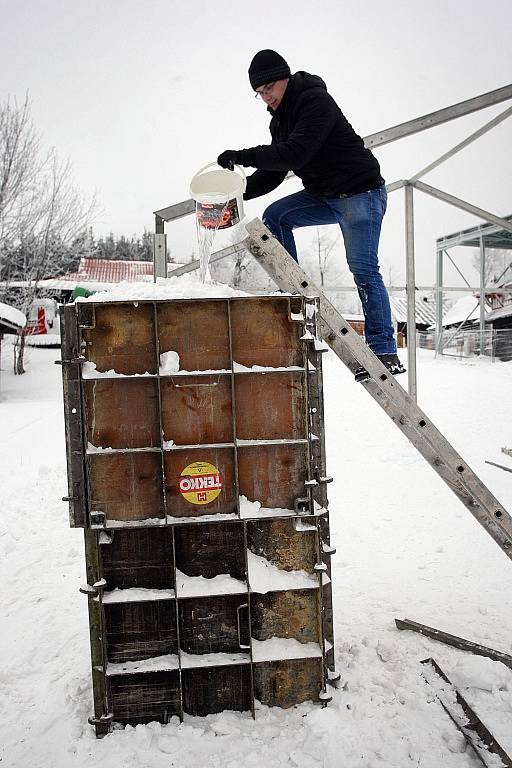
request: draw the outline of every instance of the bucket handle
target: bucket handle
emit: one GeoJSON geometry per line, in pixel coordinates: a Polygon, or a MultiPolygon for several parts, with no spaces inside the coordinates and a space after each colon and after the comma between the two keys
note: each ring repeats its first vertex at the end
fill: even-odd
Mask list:
{"type": "MultiPolygon", "coordinates": [[[[242,178],[244,183],[243,187],[243,191],[245,192],[247,181],[246,173],[243,167],[239,165],[235,164],[234,167],[238,169],[241,173],[242,178]]],[[[209,168],[216,166],[220,167],[217,162],[212,162],[203,167],[195,174],[194,179],[200,175],[209,168]]]]}

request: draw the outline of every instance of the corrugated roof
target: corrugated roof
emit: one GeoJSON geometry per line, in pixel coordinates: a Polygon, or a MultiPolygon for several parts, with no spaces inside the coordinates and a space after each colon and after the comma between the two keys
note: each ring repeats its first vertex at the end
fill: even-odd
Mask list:
{"type": "Polygon", "coordinates": [[[489,313],[486,317],[486,322],[491,322],[498,319],[511,316],[512,314],[512,301],[504,306],[494,310],[489,313]]]}
{"type": "MultiPolygon", "coordinates": [[[[416,324],[430,325],[434,325],[436,321],[436,311],[435,302],[429,297],[421,296],[417,296],[415,304],[415,314],[416,324]]],[[[390,296],[391,312],[395,322],[407,322],[407,298],[390,296]]]]}
{"type": "Polygon", "coordinates": [[[112,283],[118,283],[123,281],[136,282],[145,276],[153,276],[153,261],[134,261],[112,260],[92,258],[82,258],[77,272],[65,274],[60,279],[66,281],[112,283]]]}

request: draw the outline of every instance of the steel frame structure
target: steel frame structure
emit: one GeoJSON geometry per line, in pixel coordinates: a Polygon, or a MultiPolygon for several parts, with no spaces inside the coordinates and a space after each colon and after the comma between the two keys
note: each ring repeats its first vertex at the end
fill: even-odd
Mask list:
{"type": "MultiPolygon", "coordinates": [[[[431,186],[419,180],[424,176],[493,128],[512,114],[512,105],[449,150],[409,178],[396,181],[387,185],[388,192],[404,189],[405,207],[404,211],[405,225],[406,285],[408,305],[408,350],[409,392],[413,400],[417,398],[415,303],[414,212],[414,189],[474,215],[501,229],[512,233],[512,221],[505,219],[444,191],[431,186]]],[[[365,146],[372,149],[415,134],[458,118],[512,99],[512,84],[500,88],[372,134],[364,138],[365,146]]],[[[195,213],[195,202],[189,199],[154,212],[155,218],[154,278],[167,276],[165,256],[166,247],[165,223],[195,213]]],[[[436,299],[438,319],[442,311],[442,267],[438,259],[436,299]]],[[[240,250],[240,244],[223,249],[212,256],[214,262],[240,250]]],[[[200,262],[193,262],[172,272],[175,276],[198,268],[200,262]]],[[[291,173],[286,178],[291,178],[295,175],[291,173]]]]}
{"type": "MultiPolygon", "coordinates": [[[[442,354],[446,343],[443,337],[442,314],[438,309],[442,306],[443,292],[449,290],[443,284],[443,257],[448,258],[468,287],[461,289],[466,292],[479,294],[479,326],[480,350],[484,349],[485,319],[485,306],[488,294],[512,294],[512,288],[486,285],[486,253],[488,248],[498,248],[512,251],[512,233],[494,224],[484,224],[436,239],[436,317],[435,344],[436,354],[442,354]],[[480,278],[478,287],[472,287],[466,277],[450,255],[448,250],[457,246],[479,247],[480,257],[480,278]]],[[[455,328],[452,339],[467,321],[474,310],[455,328]]],[[[505,220],[512,221],[512,216],[508,216],[505,220]]],[[[512,261],[502,275],[512,266],[512,261]]]]}

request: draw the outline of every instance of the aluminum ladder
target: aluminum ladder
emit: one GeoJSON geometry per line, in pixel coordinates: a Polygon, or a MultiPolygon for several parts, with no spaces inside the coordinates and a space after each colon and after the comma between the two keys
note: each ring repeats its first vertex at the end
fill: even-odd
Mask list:
{"type": "Polygon", "coordinates": [[[323,338],[352,373],[362,366],[367,370],[370,378],[360,383],[407,437],[431,466],[496,542],[507,556],[512,560],[512,519],[510,515],[409,395],[401,386],[320,290],[258,218],[245,225],[249,236],[242,243],[282,291],[319,297],[320,315],[319,327],[323,338]]]}

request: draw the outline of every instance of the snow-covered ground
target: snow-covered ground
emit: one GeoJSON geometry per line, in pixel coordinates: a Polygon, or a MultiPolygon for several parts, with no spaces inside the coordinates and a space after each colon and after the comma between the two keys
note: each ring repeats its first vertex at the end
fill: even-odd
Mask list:
{"type": "MultiPolygon", "coordinates": [[[[468,655],[412,633],[395,630],[394,617],[410,618],[512,653],[512,564],[332,353],[324,356],[328,470],[336,480],[329,488],[332,541],[337,548],[333,568],[336,657],[343,684],[325,710],[309,703],[287,711],[263,708],[255,722],[245,715],[228,713],[119,730],[98,741],[86,720],[92,709],[86,598],[77,591],[84,578],[83,531],[68,528],[67,505],[59,499],[67,493],[60,367],[53,365],[58,350],[27,349],[27,375],[13,377],[8,346],[4,341],[0,379],[0,463],[2,479],[0,522],[0,659],[0,762],[3,768],[125,768],[236,768],[295,766],[299,768],[453,768],[480,765],[422,679],[419,661],[432,655],[459,684],[506,749],[512,752],[512,672],[498,663],[468,655]]],[[[512,475],[483,463],[485,459],[512,464],[499,448],[512,444],[511,402],[512,362],[434,360],[431,351],[419,350],[419,400],[422,407],[509,511],[512,507],[512,475]]]]}

